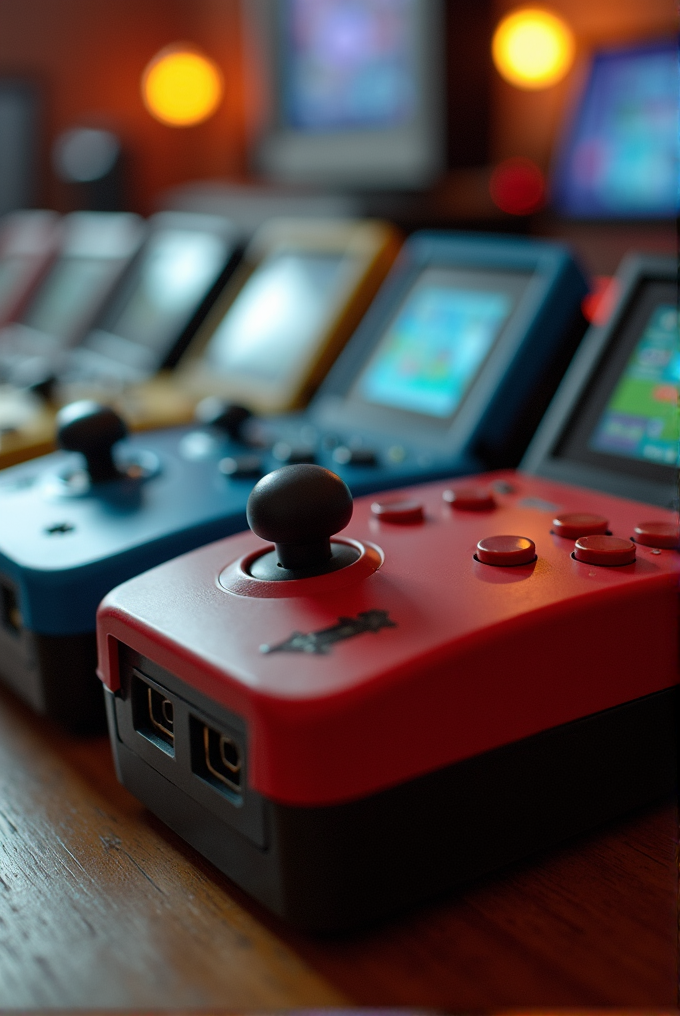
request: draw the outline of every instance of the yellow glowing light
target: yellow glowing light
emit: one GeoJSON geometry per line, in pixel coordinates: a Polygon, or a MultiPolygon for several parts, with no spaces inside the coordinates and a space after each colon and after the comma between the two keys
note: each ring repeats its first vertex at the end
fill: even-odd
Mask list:
{"type": "Polygon", "coordinates": [[[557,83],[567,74],[573,62],[575,49],[574,35],[568,25],[560,18],[545,10],[534,8],[523,8],[508,15],[499,24],[494,34],[492,45],[492,53],[495,65],[501,75],[512,84],[523,89],[541,89],[557,83]]]}
{"type": "Polygon", "coordinates": [[[220,104],[223,92],[223,83],[220,71],[215,63],[195,48],[185,45],[174,45],[166,48],[157,54],[146,67],[142,79],[142,95],[147,109],[159,121],[174,126],[189,126],[202,122],[211,116],[220,104]]]}

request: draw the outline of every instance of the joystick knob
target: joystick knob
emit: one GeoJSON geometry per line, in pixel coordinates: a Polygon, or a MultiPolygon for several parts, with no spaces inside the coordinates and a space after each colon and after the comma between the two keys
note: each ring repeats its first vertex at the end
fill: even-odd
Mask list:
{"type": "Polygon", "coordinates": [[[267,475],[257,483],[250,495],[247,506],[247,518],[252,531],[261,538],[275,543],[276,551],[257,559],[250,571],[255,577],[273,579],[304,577],[336,570],[357,558],[357,551],[347,545],[339,544],[332,547],[330,538],[348,524],[352,516],[353,502],[349,488],[337,475],[322,467],[310,463],[282,467],[267,475]]]}
{"type": "Polygon", "coordinates": [[[214,396],[209,396],[202,400],[196,407],[195,415],[198,422],[206,426],[212,426],[224,432],[233,440],[239,442],[244,442],[243,426],[252,416],[251,411],[245,407],[234,403],[226,402],[214,396]]]}
{"type": "Polygon", "coordinates": [[[56,417],[57,435],[57,442],[63,450],[79,452],[85,457],[88,475],[93,483],[103,482],[117,478],[121,475],[112,457],[113,446],[127,435],[127,427],[119,415],[112,409],[90,400],[83,400],[71,404],[60,410],[56,417]]]}

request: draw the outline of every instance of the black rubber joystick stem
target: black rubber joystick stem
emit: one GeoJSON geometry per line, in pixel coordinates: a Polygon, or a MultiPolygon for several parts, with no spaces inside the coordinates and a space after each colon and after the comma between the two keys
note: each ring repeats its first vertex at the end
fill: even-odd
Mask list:
{"type": "Polygon", "coordinates": [[[83,400],[71,404],[60,410],[56,418],[57,434],[57,442],[62,449],[81,453],[86,459],[87,471],[92,482],[97,483],[119,478],[121,474],[113,459],[112,452],[114,445],[127,435],[127,427],[119,415],[112,409],[90,400],[83,400]]]}
{"type": "Polygon", "coordinates": [[[308,573],[332,570],[341,565],[334,562],[330,538],[345,527],[351,519],[353,508],[352,496],[347,486],[337,475],[322,467],[311,464],[297,464],[283,467],[267,475],[257,483],[250,495],[247,506],[247,519],[252,531],[263,539],[275,543],[279,567],[290,572],[302,571],[308,573]]]}
{"type": "Polygon", "coordinates": [[[213,396],[208,396],[197,405],[195,414],[197,421],[206,426],[212,426],[226,433],[233,441],[243,441],[243,425],[252,415],[251,411],[245,407],[237,404],[228,402],[213,396]]]}

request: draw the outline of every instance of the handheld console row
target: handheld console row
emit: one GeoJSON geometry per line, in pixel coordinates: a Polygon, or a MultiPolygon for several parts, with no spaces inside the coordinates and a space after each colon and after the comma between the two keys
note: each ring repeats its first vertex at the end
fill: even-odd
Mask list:
{"type": "Polygon", "coordinates": [[[45,410],[82,398],[97,398],[121,410],[135,430],[189,422],[200,394],[238,395],[255,410],[280,411],[303,406],[364,313],[397,253],[400,234],[386,222],[350,220],[275,220],[260,227],[242,252],[243,239],[230,221],[219,216],[164,211],[149,219],[145,240],[112,291],[94,285],[98,272],[121,270],[120,253],[108,234],[120,232],[120,214],[81,214],[64,219],[61,254],[20,320],[0,333],[0,375],[23,391],[0,388],[0,399],[5,403],[0,436],[0,466],[41,453],[54,436],[53,416],[45,410]],[[83,247],[83,231],[91,246],[83,247]]]}
{"type": "Polygon", "coordinates": [[[513,465],[528,437],[528,422],[557,382],[560,367],[578,335],[573,321],[586,286],[573,261],[561,246],[513,239],[422,235],[409,240],[381,296],[308,411],[263,424],[235,406],[209,414],[203,427],[135,434],[129,440],[118,416],[91,403],[77,403],[59,416],[60,452],[0,473],[0,577],[5,623],[0,626],[1,674],[32,706],[80,730],[96,724],[101,698],[95,676],[95,612],[102,597],[117,584],[176,555],[245,528],[247,496],[261,475],[282,464],[316,459],[337,471],[356,494],[472,471],[496,464],[513,465]]]}

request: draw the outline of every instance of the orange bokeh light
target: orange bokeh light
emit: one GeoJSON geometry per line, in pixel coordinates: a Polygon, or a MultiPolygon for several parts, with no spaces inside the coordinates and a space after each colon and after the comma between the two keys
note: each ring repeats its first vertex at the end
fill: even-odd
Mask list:
{"type": "Polygon", "coordinates": [[[215,112],[221,102],[223,93],[223,82],[221,73],[216,63],[192,46],[185,44],[177,44],[165,48],[155,56],[145,68],[142,79],[142,96],[147,110],[160,122],[173,126],[189,126],[203,122],[215,112]]]}
{"type": "Polygon", "coordinates": [[[573,63],[575,51],[575,42],[573,32],[563,19],[545,9],[535,8],[522,8],[511,13],[502,19],[495,31],[492,43],[492,55],[496,68],[505,79],[517,87],[530,90],[545,88],[557,83],[567,74],[573,63]]]}

